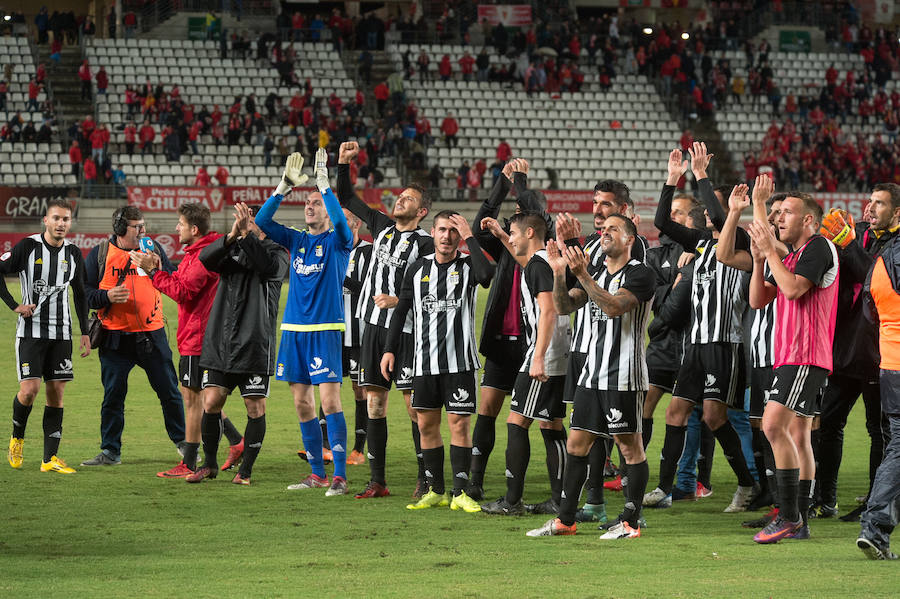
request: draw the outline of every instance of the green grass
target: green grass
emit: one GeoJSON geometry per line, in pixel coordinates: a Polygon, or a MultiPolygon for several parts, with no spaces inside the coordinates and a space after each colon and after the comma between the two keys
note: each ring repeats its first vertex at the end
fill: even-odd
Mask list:
{"type": "MultiPolygon", "coordinates": [[[[402,396],[391,393],[387,479],[394,494],[381,500],[359,501],[349,497],[325,498],[322,491],[288,492],[285,487],[310,472],[296,457],[300,434],[286,383],[275,382],[268,405],[267,436],[250,487],[231,486],[229,473],[200,485],[155,478],[155,473],[173,466],[179,458],[165,434],[158,403],[141,370],[134,369],[127,403],[122,465],[65,476],[40,473],[42,399],[30,417],[22,470],[0,466],[0,597],[211,597],[215,596],[568,597],[763,597],[896,596],[897,563],[866,561],[854,545],[859,525],[833,521],[812,521],[812,539],[759,547],[739,524],[746,515],[721,513],[735,487],[734,477],[719,451],[713,472],[714,496],[699,502],[645,513],[650,525],[638,541],[602,542],[594,526],[583,526],[576,537],[529,539],[524,532],[543,523],[545,516],[506,518],[438,510],[411,512],[404,509],[415,482],[415,463],[402,396]]],[[[102,394],[96,353],[85,359],[75,358],[76,380],[67,386],[65,428],[60,455],[74,465],[98,452],[99,412],[102,394]]],[[[850,414],[840,483],[841,513],[854,506],[853,497],[866,492],[868,442],[861,407],[850,414]]],[[[16,391],[13,345],[14,317],[7,311],[0,322],[2,384],[0,416],[16,391]]],[[[525,500],[540,501],[548,495],[543,445],[535,429],[525,500]]],[[[492,499],[504,491],[505,409],[499,419],[497,444],[488,471],[486,493],[492,499]]],[[[650,448],[651,486],[656,482],[662,424],[650,448]]],[[[366,466],[349,466],[351,490],[360,489],[368,479],[366,466]]],[[[240,401],[233,397],[225,407],[240,429],[246,415],[240,401]]],[[[170,339],[174,347],[175,305],[166,301],[170,339]]],[[[622,509],[622,497],[607,493],[611,515],[622,509]]],[[[344,404],[352,427],[352,398],[348,385],[344,390],[344,404]]],[[[661,423],[664,406],[658,407],[657,422],[661,423]]]]}

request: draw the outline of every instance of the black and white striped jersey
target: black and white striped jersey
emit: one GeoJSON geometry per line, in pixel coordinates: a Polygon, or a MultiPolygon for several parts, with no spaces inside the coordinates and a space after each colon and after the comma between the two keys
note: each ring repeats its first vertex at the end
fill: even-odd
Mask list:
{"type": "MultiPolygon", "coordinates": [[[[749,337],[751,364],[752,368],[771,368],[774,364],[774,335],[777,298],[760,310],[751,310],[751,315],[749,337]]],[[[768,278],[771,274],[767,263],[764,272],[764,277],[768,278]]]]}
{"type": "MultiPolygon", "coordinates": [[[[357,310],[357,316],[366,323],[388,328],[394,308],[378,308],[372,297],[383,294],[398,297],[406,268],[423,255],[422,250],[433,251],[433,239],[421,227],[410,231],[399,231],[393,224],[379,231],[374,239],[370,265],[360,293],[361,298],[357,310]]],[[[403,332],[411,332],[411,323],[407,322],[403,332]]]]}
{"type": "MultiPolygon", "coordinates": [[[[36,234],[23,239],[9,252],[0,257],[0,273],[7,274],[19,273],[23,304],[35,304],[32,317],[19,316],[15,336],[22,338],[61,340],[72,340],[72,317],[69,304],[68,287],[73,286],[76,313],[82,334],[87,334],[86,324],[87,308],[84,290],[84,262],[80,249],[65,239],[61,247],[50,246],[44,239],[43,234],[36,234]]],[[[13,309],[18,305],[3,285],[3,300],[13,309]]]]}
{"type": "Polygon", "coordinates": [[[410,312],[413,325],[414,351],[413,366],[414,376],[419,376],[473,371],[480,368],[475,332],[476,292],[478,282],[473,274],[471,256],[459,254],[455,260],[442,264],[437,262],[433,253],[418,260],[408,268],[400,294],[401,300],[408,300],[412,303],[410,312]]]}
{"type": "MultiPolygon", "coordinates": [[[[528,373],[536,345],[538,324],[540,317],[540,310],[537,298],[539,293],[546,292],[553,293],[553,272],[547,260],[546,250],[541,249],[532,256],[522,273],[521,296],[521,306],[526,334],[526,355],[519,372],[528,373]]],[[[557,315],[549,344],[544,356],[545,373],[549,376],[565,375],[571,338],[571,332],[568,315],[557,315]]]]}
{"type": "Polygon", "coordinates": [[[369,267],[373,247],[371,243],[361,239],[358,244],[352,249],[349,258],[348,266],[343,288],[344,315],[345,329],[343,336],[343,346],[348,347],[360,347],[362,333],[363,321],[356,316],[362,286],[369,267]]]}
{"type": "MultiPolygon", "coordinates": [[[[691,300],[691,321],[689,339],[692,344],[703,344],[719,342],[742,343],[743,334],[742,317],[747,304],[746,293],[743,288],[741,271],[723,264],[716,259],[717,240],[709,234],[697,242],[695,250],[697,256],[694,260],[691,300]]],[[[738,229],[736,248],[749,250],[749,237],[742,229],[738,229]]]]}
{"type": "Polygon", "coordinates": [[[614,296],[620,289],[628,289],[640,302],[634,309],[618,317],[610,318],[597,303],[589,299],[586,305],[589,315],[589,333],[590,343],[584,368],[579,376],[578,385],[590,389],[607,390],[638,391],[648,389],[648,378],[644,342],[655,285],[655,275],[649,267],[632,258],[626,265],[613,274],[604,266],[592,275],[598,286],[614,296]]]}

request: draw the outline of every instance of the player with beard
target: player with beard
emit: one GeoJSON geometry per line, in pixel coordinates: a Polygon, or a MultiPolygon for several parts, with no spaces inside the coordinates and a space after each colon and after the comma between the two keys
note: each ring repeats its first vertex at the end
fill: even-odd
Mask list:
{"type": "Polygon", "coordinates": [[[9,308],[18,315],[15,345],[19,391],[14,399],[12,413],[13,429],[8,451],[8,460],[11,468],[22,468],[24,439],[28,419],[43,377],[45,383],[46,401],[43,418],[44,450],[40,471],[70,474],[76,472],[57,456],[62,434],[63,396],[66,383],[72,379],[72,317],[69,306],[68,287],[73,287],[73,298],[81,332],[79,351],[82,357],[88,357],[91,347],[87,332],[87,310],[84,291],[84,263],[80,249],[65,239],[71,227],[73,208],[66,200],[52,199],[48,203],[43,220],[44,232],[21,239],[10,251],[0,256],[0,275],[18,273],[22,291],[22,303],[17,302],[8,291],[5,281],[0,280],[0,296],[9,308]]]}
{"type": "Polygon", "coordinates": [[[390,494],[385,478],[385,458],[388,432],[386,415],[389,389],[393,381],[402,392],[412,424],[412,433],[419,469],[414,497],[419,498],[427,492],[417,416],[411,405],[413,341],[408,323],[396,352],[395,367],[391,379],[383,377],[380,366],[392,314],[399,301],[400,288],[407,268],[420,257],[432,253],[434,249],[433,239],[418,225],[430,210],[431,200],[425,189],[417,184],[408,185],[396,200],[391,217],[371,208],[357,197],[350,180],[350,163],[360,151],[357,142],[345,142],[340,145],[338,164],[338,196],[343,206],[362,220],[374,237],[371,263],[362,287],[357,315],[364,323],[361,345],[359,384],[365,388],[369,416],[367,438],[371,477],[365,489],[355,496],[359,499],[382,497],[390,494]]]}
{"type": "Polygon", "coordinates": [[[832,345],[834,337],[838,287],[838,258],[834,245],[817,233],[822,219],[821,207],[807,193],[789,192],[783,202],[777,223],[780,240],[788,246],[790,253],[782,260],[777,249],[775,238],[766,221],[756,220],[749,226],[753,244],[753,271],[750,288],[750,306],[757,310],[777,297],[774,345],[774,375],[763,415],[763,430],[773,449],[780,511],[777,517],[753,538],[757,543],[775,543],[786,537],[808,538],[809,533],[800,512],[800,480],[811,481],[816,469],[810,441],[812,418],[818,407],[819,393],[832,367],[832,345]],[[771,273],[767,278],[763,271],[767,264],[771,273]]]}
{"type": "Polygon", "coordinates": [[[648,267],[631,257],[631,249],[637,238],[637,229],[625,215],[611,215],[604,224],[600,247],[605,257],[604,262],[590,267],[586,256],[576,247],[564,247],[562,256],[555,243],[549,243],[548,258],[554,273],[553,301],[559,313],[569,313],[586,304],[590,309],[589,336],[591,341],[584,368],[580,373],[571,418],[572,431],[567,444],[567,459],[559,518],[549,520],[543,527],[528,532],[527,536],[545,536],[575,534],[576,511],[581,490],[587,476],[588,454],[599,437],[611,435],[622,450],[625,460],[622,467],[627,477],[625,509],[619,519],[601,538],[608,539],[640,537],[641,501],[650,475],[641,437],[641,410],[647,385],[647,371],[643,342],[654,285],[654,275],[648,267]],[[578,287],[569,290],[566,280],[566,267],[578,278],[578,287]]]}

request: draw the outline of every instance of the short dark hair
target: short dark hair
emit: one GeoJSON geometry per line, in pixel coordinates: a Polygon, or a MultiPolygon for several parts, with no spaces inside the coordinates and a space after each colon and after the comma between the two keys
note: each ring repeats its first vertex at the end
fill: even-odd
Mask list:
{"type": "Polygon", "coordinates": [[[805,211],[813,216],[818,226],[822,222],[823,214],[823,209],[814,199],[810,194],[803,192],[794,190],[786,192],[786,197],[793,197],[799,199],[803,202],[805,211]]]}
{"type": "Polygon", "coordinates": [[[607,217],[607,222],[609,218],[615,218],[620,220],[624,223],[624,227],[627,234],[633,236],[636,240],[638,235],[637,229],[635,225],[631,219],[622,214],[615,213],[607,217]]]}
{"type": "Polygon", "coordinates": [[[766,208],[771,210],[772,205],[776,202],[783,202],[786,197],[787,197],[787,193],[783,192],[777,192],[772,194],[766,202],[766,208]]]}
{"type": "Polygon", "coordinates": [[[721,204],[727,211],[728,207],[728,200],[735,186],[733,185],[721,185],[714,187],[714,192],[718,192],[722,195],[721,204]]]}
{"type": "Polygon", "coordinates": [[[879,183],[874,186],[873,192],[882,191],[890,192],[892,209],[895,210],[900,208],[900,185],[893,183],[879,183]]]}
{"type": "Polygon", "coordinates": [[[209,230],[211,217],[209,208],[200,202],[191,202],[182,204],[176,210],[178,214],[184,217],[186,222],[191,226],[196,226],[201,236],[206,234],[209,230]]]}
{"type": "Polygon", "coordinates": [[[67,210],[72,214],[74,214],[74,209],[73,205],[69,200],[62,198],[51,198],[48,202],[46,208],[45,215],[49,212],[51,208],[56,207],[61,208],[67,210]]]}
{"type": "Polygon", "coordinates": [[[421,197],[420,207],[426,209],[426,211],[430,211],[432,204],[432,198],[426,187],[416,182],[413,182],[406,185],[405,189],[410,189],[419,193],[421,197]]]}
{"type": "Polygon", "coordinates": [[[115,220],[116,222],[117,212],[119,217],[126,221],[136,220],[140,220],[144,218],[142,211],[137,206],[127,205],[116,211],[113,215],[113,223],[115,227],[115,220]]]}
{"type": "Polygon", "coordinates": [[[602,192],[613,193],[615,203],[620,206],[626,205],[630,199],[630,191],[626,184],[620,181],[608,179],[599,181],[594,187],[594,192],[602,192]]]}
{"type": "Polygon", "coordinates": [[[459,212],[451,209],[446,209],[448,210],[443,210],[439,212],[434,216],[433,221],[433,225],[436,225],[436,222],[440,219],[448,219],[454,215],[459,215],[459,212]]]}
{"type": "Polygon", "coordinates": [[[535,237],[543,241],[546,239],[547,229],[547,224],[543,214],[535,211],[524,211],[514,214],[510,219],[510,224],[518,224],[520,228],[526,229],[530,227],[534,230],[535,237]]]}
{"type": "Polygon", "coordinates": [[[698,205],[694,205],[690,210],[688,216],[691,222],[692,228],[699,230],[706,230],[706,218],[705,209],[698,205]]]}

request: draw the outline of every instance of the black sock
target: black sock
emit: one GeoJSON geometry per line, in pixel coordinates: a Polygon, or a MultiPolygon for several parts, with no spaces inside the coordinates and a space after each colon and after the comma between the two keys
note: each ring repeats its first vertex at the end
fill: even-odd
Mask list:
{"type": "Polygon", "coordinates": [[[204,466],[216,470],[218,469],[217,454],[219,444],[222,433],[222,421],[220,413],[209,413],[204,411],[201,421],[201,435],[204,453],[205,457],[204,466]]]}
{"type": "Polygon", "coordinates": [[[548,429],[541,429],[542,436],[545,444],[547,469],[550,482],[552,499],[559,505],[563,488],[563,476],[567,454],[566,449],[566,432],[564,428],[562,430],[548,429]]]}
{"type": "Polygon", "coordinates": [[[183,463],[192,471],[196,470],[198,457],[198,451],[201,443],[190,443],[186,442],[184,448],[183,463]]]}
{"type": "Polygon", "coordinates": [[[642,440],[644,449],[646,450],[652,438],[653,428],[653,417],[649,418],[642,418],[642,440]]]}
{"type": "Polygon", "coordinates": [[[808,521],[809,509],[812,503],[812,498],[814,487],[814,480],[800,479],[798,486],[798,507],[801,518],[805,525],[808,521]]]}
{"type": "Polygon", "coordinates": [[[242,478],[249,479],[252,474],[252,469],[260,451],[266,432],[266,415],[264,414],[256,418],[248,418],[244,437],[245,441],[243,454],[239,472],[242,478]]]}
{"type": "Polygon", "coordinates": [[[496,417],[485,415],[478,415],[472,434],[473,448],[472,447],[471,478],[472,484],[476,486],[483,486],[484,477],[488,461],[495,444],[496,430],[495,432],[496,417]]]}
{"type": "Polygon", "coordinates": [[[765,437],[761,430],[757,428],[752,428],[752,446],[754,454],[755,465],[762,493],[769,492],[768,479],[765,473],[764,449],[765,437]]]}
{"type": "Polygon", "coordinates": [[[677,426],[666,424],[666,432],[660,460],[660,473],[659,488],[667,494],[671,492],[678,463],[683,452],[684,448],[687,426],[677,426]]]}
{"type": "MultiPolygon", "coordinates": [[[[587,478],[588,470],[589,456],[580,456],[568,455],[567,457],[563,481],[563,492],[560,503],[559,517],[563,524],[570,526],[575,523],[575,515],[580,499],[581,491],[587,478]]],[[[603,443],[594,443],[598,445],[603,443]]]]}
{"type": "Polygon", "coordinates": [[[767,480],[769,491],[773,499],[773,506],[777,508],[780,506],[780,495],[778,491],[775,461],[773,451],[770,443],[763,432],[762,438],[764,442],[763,449],[763,456],[765,467],[765,475],[767,480]]]}
{"type": "Polygon", "coordinates": [[[223,428],[224,434],[228,440],[229,445],[237,445],[243,438],[241,434],[229,418],[225,417],[223,419],[223,428]]]}
{"type": "Polygon", "coordinates": [[[328,434],[327,423],[325,415],[322,407],[320,405],[319,412],[319,423],[321,428],[323,444],[323,449],[331,449],[328,441],[328,434]]]}
{"type": "Polygon", "coordinates": [[[798,500],[799,494],[799,468],[793,469],[776,469],[777,486],[780,498],[780,515],[785,521],[795,522],[800,520],[798,500]]]}
{"type": "Polygon", "coordinates": [[[13,404],[13,426],[12,437],[22,439],[24,437],[28,419],[32,409],[33,405],[26,406],[20,403],[17,396],[15,396],[13,404]]]}
{"type": "Polygon", "coordinates": [[[524,480],[530,458],[530,441],[527,429],[512,423],[507,423],[508,435],[506,454],[506,478],[507,488],[506,499],[511,504],[515,504],[521,501],[524,487],[524,480]]]}
{"type": "Polygon", "coordinates": [[[605,503],[604,492],[604,478],[603,474],[607,458],[607,450],[605,440],[598,438],[594,442],[588,455],[588,463],[586,493],[586,503],[596,505],[605,503]]]}
{"type": "Polygon", "coordinates": [[[353,450],[362,453],[364,449],[366,438],[366,433],[368,426],[367,401],[364,399],[355,401],[355,440],[353,450]]]}
{"type": "Polygon", "coordinates": [[[454,474],[453,483],[453,495],[457,496],[464,491],[469,481],[469,470],[472,460],[472,448],[453,445],[451,443],[450,450],[450,456],[451,468],[454,474]]]}
{"type": "Polygon", "coordinates": [[[754,485],[755,481],[750,473],[743,454],[740,438],[730,422],[726,420],[725,424],[716,429],[713,433],[721,446],[724,454],[730,465],[737,477],[739,486],[750,487],[754,485]]]}
{"type": "Polygon", "coordinates": [[[697,480],[703,484],[706,488],[711,489],[711,472],[713,464],[713,457],[715,450],[715,445],[716,439],[712,432],[705,423],[701,422],[701,426],[700,443],[699,447],[700,451],[697,466],[698,473],[697,480]]]}
{"type": "Polygon", "coordinates": [[[385,471],[386,447],[388,436],[388,430],[386,418],[370,418],[368,422],[367,435],[371,480],[381,484],[385,484],[385,471]]]}
{"type": "Polygon", "coordinates": [[[624,466],[628,473],[629,483],[625,496],[626,500],[623,512],[623,520],[625,520],[634,528],[638,528],[638,523],[641,515],[643,498],[649,479],[649,465],[646,459],[638,464],[628,464],[624,466]]]}
{"type": "Polygon", "coordinates": [[[57,455],[62,433],[63,407],[58,407],[45,406],[43,417],[44,447],[44,462],[49,462],[54,455],[57,455]]]}
{"type": "Polygon", "coordinates": [[[425,463],[423,453],[421,447],[421,440],[420,433],[417,422],[411,420],[412,437],[414,444],[415,453],[417,460],[418,468],[418,472],[417,476],[418,480],[425,480],[425,463]]]}
{"type": "Polygon", "coordinates": [[[432,491],[438,494],[443,494],[445,490],[444,463],[444,446],[442,445],[435,448],[421,450],[422,458],[424,465],[424,473],[426,484],[430,487],[432,491]]]}
{"type": "Polygon", "coordinates": [[[628,471],[626,467],[626,461],[619,445],[616,443],[616,448],[618,453],[620,468],[620,481],[622,489],[623,496],[627,496],[628,476],[628,471]]]}

